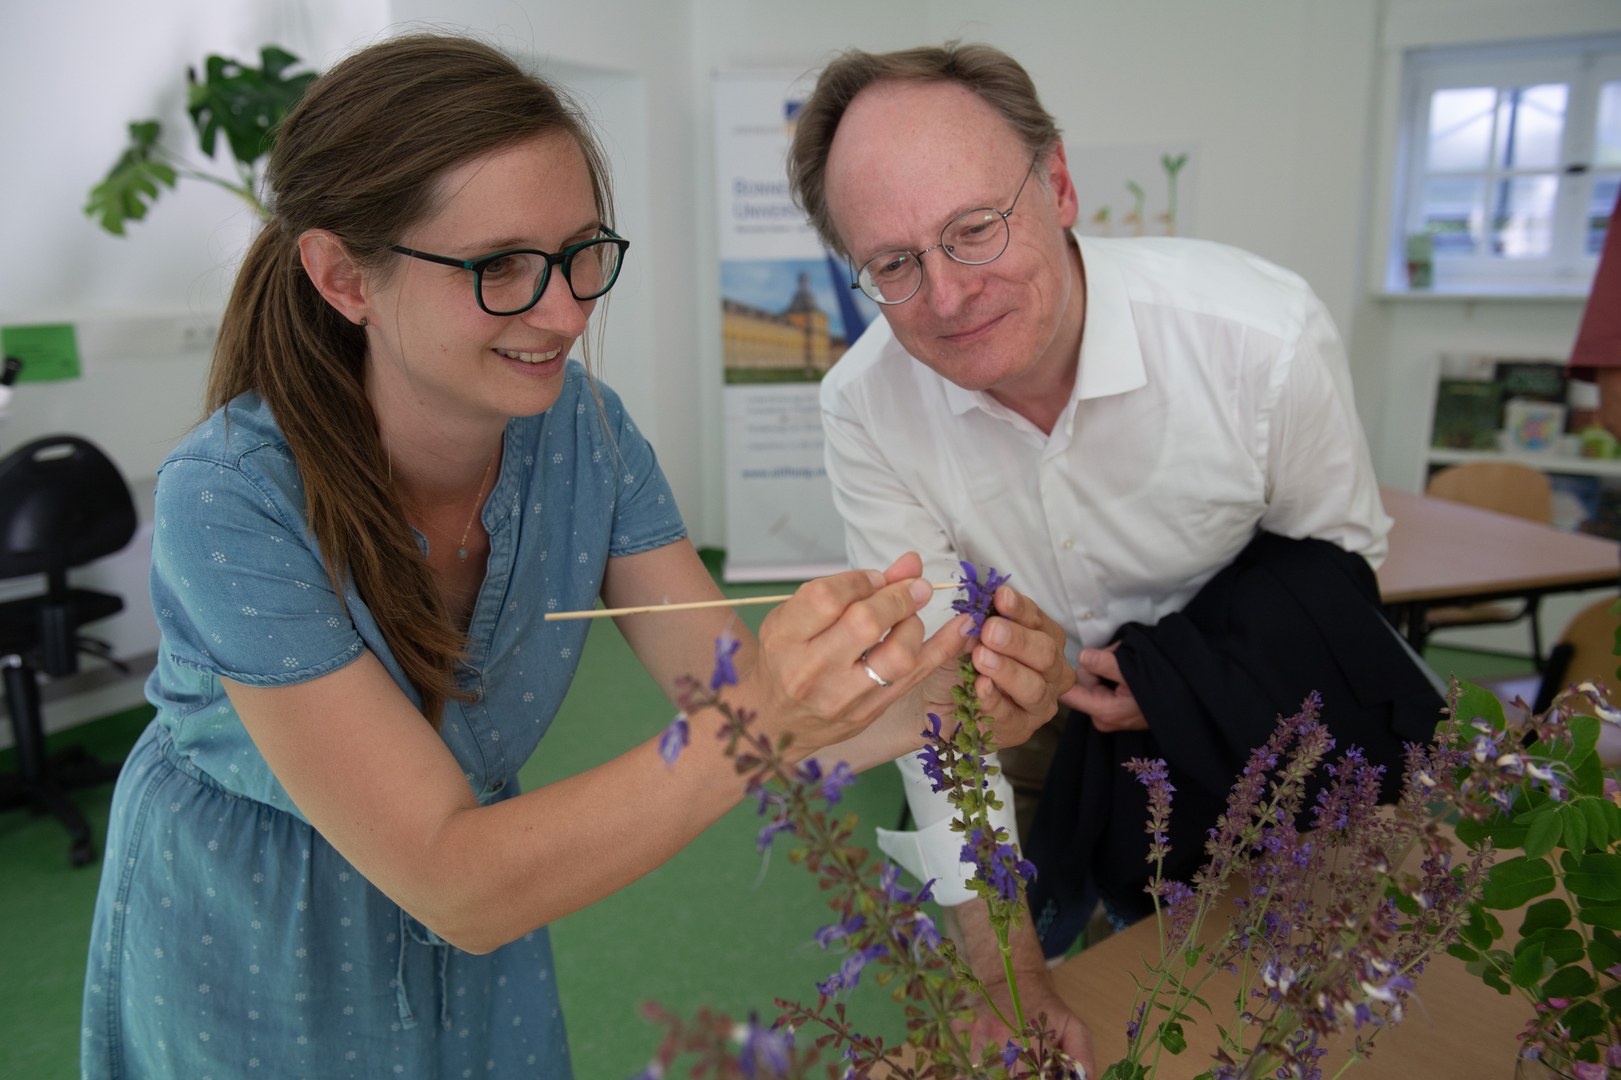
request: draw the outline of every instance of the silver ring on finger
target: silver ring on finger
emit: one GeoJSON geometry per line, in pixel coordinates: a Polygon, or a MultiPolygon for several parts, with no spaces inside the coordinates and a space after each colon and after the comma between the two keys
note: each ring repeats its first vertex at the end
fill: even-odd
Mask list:
{"type": "Polygon", "coordinates": [[[873,669],[868,661],[868,656],[866,651],[861,656],[862,667],[866,675],[876,684],[881,688],[886,688],[892,685],[890,681],[884,678],[873,669]]]}

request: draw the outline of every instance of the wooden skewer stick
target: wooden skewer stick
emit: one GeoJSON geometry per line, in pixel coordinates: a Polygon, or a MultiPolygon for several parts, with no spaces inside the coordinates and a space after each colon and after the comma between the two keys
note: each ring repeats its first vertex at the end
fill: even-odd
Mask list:
{"type": "MultiPolygon", "coordinates": [[[[781,603],[791,598],[792,594],[730,598],[717,600],[618,608],[607,608],[562,612],[549,612],[544,615],[544,621],[553,621],[596,618],[649,613],[673,612],[722,607],[730,607],[781,603]]],[[[932,589],[938,590],[961,588],[957,582],[944,583],[932,583],[932,589]]]]}

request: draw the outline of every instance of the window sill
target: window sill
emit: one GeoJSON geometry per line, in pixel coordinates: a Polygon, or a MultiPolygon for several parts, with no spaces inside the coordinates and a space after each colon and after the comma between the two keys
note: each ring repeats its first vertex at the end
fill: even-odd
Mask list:
{"type": "Polygon", "coordinates": [[[1405,303],[1557,303],[1566,302],[1585,303],[1589,294],[1589,285],[1576,288],[1560,289],[1552,288],[1532,289],[1488,288],[1479,287],[1463,289],[1375,289],[1370,296],[1378,302],[1405,303]]]}

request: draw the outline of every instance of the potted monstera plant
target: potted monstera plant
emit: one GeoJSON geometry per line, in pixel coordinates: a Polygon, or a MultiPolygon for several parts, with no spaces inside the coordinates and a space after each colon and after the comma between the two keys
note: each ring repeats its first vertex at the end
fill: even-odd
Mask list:
{"type": "Polygon", "coordinates": [[[230,154],[229,173],[223,174],[197,166],[165,144],[162,124],[154,118],[129,123],[129,143],[104,178],[90,190],[84,212],[113,235],[124,235],[127,222],[141,220],[164,188],[174,188],[182,176],[217,185],[244,200],[262,220],[269,216],[259,194],[260,160],[269,152],[273,130],[315,79],[316,73],[301,69],[300,59],[276,45],[262,47],[258,67],[219,55],[207,55],[200,74],[196,68],[187,69],[187,108],[201,152],[213,162],[222,139],[230,154]]]}

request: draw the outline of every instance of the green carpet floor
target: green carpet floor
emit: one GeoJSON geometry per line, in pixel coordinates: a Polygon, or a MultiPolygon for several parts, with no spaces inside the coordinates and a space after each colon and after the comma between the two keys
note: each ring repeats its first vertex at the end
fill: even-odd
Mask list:
{"type": "MultiPolygon", "coordinates": [[[[767,862],[754,850],[759,821],[745,805],[733,811],[666,866],[589,909],[563,919],[553,927],[559,977],[577,1070],[583,1080],[630,1077],[644,1066],[658,1041],[658,1030],[640,1014],[643,1002],[659,1002],[689,1016],[702,1004],[740,1016],[754,1010],[770,1017],[774,998],[814,999],[814,981],[829,975],[838,962],[812,944],[812,933],[829,918],[818,891],[804,870],[788,862],[782,840],[767,862]]],[[[65,833],[55,822],[18,809],[0,814],[0,1074],[20,1080],[64,1080],[77,1075],[77,1031],[83,963],[99,867],[70,868],[65,833]]],[[[588,768],[659,732],[672,711],[609,621],[594,623],[579,675],[552,730],[523,772],[528,787],[588,768]]],[[[862,819],[860,835],[870,839],[872,824],[893,825],[902,803],[896,771],[882,767],[863,776],[846,794],[846,805],[862,819]]],[[[139,709],[52,736],[52,745],[83,744],[103,760],[119,760],[144,726],[150,711],[139,709]]],[[[865,981],[849,1001],[855,1027],[894,1040],[901,1036],[900,1008],[880,989],[865,981]]],[[[1426,656],[1440,674],[1476,678],[1524,671],[1525,661],[1432,647],[1426,656]]],[[[104,835],[110,786],[75,793],[98,838],[104,835]]],[[[738,594],[782,591],[773,585],[728,590],[738,594]]],[[[0,772],[15,767],[8,752],[0,755],[0,772]]],[[[761,609],[744,609],[752,626],[762,617],[761,609]]]]}

